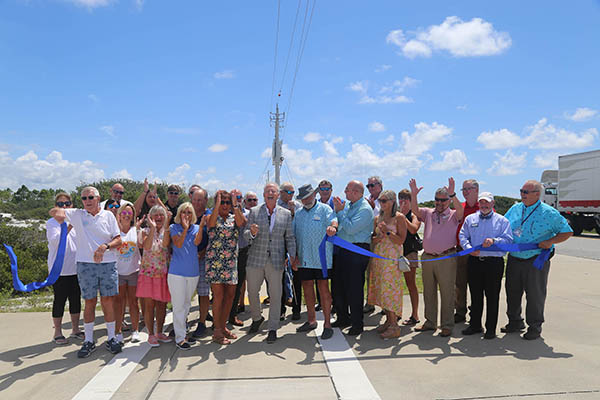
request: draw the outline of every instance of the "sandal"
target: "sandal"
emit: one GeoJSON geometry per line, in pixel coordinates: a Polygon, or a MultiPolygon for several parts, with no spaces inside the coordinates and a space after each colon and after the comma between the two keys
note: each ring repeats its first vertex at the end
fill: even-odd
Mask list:
{"type": "Polygon", "coordinates": [[[396,325],[396,326],[391,325],[386,331],[380,334],[381,339],[387,339],[396,338],[400,337],[401,333],[401,331],[400,327],[396,325]]]}
{"type": "Polygon", "coordinates": [[[84,332],[80,332],[82,331],[75,333],[71,333],[69,337],[72,338],[76,339],[83,340],[85,339],[85,335],[84,332]]]}
{"type": "Polygon", "coordinates": [[[64,336],[60,335],[61,336],[54,337],[53,342],[57,345],[61,346],[62,345],[67,345],[68,343],[68,341],[64,336]]]}
{"type": "Polygon", "coordinates": [[[231,344],[231,341],[229,339],[224,336],[217,336],[213,335],[212,340],[214,342],[222,345],[226,345],[231,344]]]}
{"type": "Polygon", "coordinates": [[[229,330],[227,329],[225,329],[224,332],[224,337],[228,339],[237,339],[237,336],[229,330]]]}
{"type": "Polygon", "coordinates": [[[420,321],[416,319],[412,316],[409,318],[402,322],[402,324],[408,326],[412,326],[418,324],[420,321]]]}
{"type": "Polygon", "coordinates": [[[385,323],[377,327],[376,330],[377,333],[382,333],[386,331],[389,327],[391,322],[387,321],[385,323]]]}

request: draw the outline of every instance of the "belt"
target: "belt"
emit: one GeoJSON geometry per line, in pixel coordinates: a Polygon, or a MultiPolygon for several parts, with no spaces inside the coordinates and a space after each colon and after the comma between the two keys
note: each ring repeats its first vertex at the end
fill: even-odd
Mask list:
{"type": "Polygon", "coordinates": [[[442,252],[437,254],[425,252],[425,254],[436,257],[439,256],[443,256],[451,253],[456,251],[456,249],[457,248],[453,247],[442,252]]]}
{"type": "Polygon", "coordinates": [[[494,256],[478,256],[468,255],[471,257],[476,258],[480,261],[492,260],[497,259],[501,259],[504,257],[494,256]]]}

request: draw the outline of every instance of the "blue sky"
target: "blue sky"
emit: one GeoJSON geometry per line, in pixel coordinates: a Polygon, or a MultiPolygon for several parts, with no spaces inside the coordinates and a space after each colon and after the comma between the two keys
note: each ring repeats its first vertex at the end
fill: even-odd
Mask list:
{"type": "Polygon", "coordinates": [[[422,200],[426,200],[453,175],[458,182],[475,177],[486,191],[516,197],[523,180],[538,179],[544,169],[555,167],[558,155],[598,149],[600,122],[600,1],[411,2],[387,1],[281,1],[277,55],[275,49],[278,2],[273,0],[220,2],[131,0],[0,0],[0,169],[0,187],[60,187],[71,189],[81,181],[118,177],[159,180],[217,188],[250,190],[261,186],[271,165],[268,160],[273,134],[267,117],[277,101],[287,114],[283,133],[285,165],[281,177],[298,185],[331,179],[338,194],[349,180],[381,175],[385,188],[400,190],[412,176],[425,187],[422,200]],[[292,83],[304,26],[306,40],[292,95],[292,83]],[[291,40],[297,10],[296,30],[291,40]]]}

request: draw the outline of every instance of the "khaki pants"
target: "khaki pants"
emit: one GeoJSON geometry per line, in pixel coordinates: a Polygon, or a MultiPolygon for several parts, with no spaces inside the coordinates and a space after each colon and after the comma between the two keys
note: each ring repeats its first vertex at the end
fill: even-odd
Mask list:
{"type": "MultiPolygon", "coordinates": [[[[452,329],[454,326],[454,310],[455,290],[456,268],[456,258],[451,258],[438,261],[426,262],[422,263],[423,292],[425,313],[425,327],[437,328],[438,306],[438,295],[437,293],[439,285],[441,309],[441,329],[452,329]]],[[[421,259],[424,260],[439,258],[440,257],[423,253],[421,259]]]]}
{"type": "Polygon", "coordinates": [[[250,305],[251,316],[253,321],[258,321],[261,317],[261,306],[259,292],[265,278],[268,284],[270,301],[269,309],[268,330],[277,330],[279,327],[282,290],[282,284],[283,268],[275,268],[269,260],[265,266],[259,267],[247,267],[246,274],[247,287],[250,305]]]}

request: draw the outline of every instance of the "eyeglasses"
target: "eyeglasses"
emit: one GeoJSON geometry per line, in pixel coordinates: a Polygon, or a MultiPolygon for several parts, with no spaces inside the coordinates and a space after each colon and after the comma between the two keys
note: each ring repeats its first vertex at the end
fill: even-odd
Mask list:
{"type": "Polygon", "coordinates": [[[291,190],[281,190],[281,192],[284,192],[288,194],[289,195],[293,195],[295,191],[293,190],[289,191],[291,190]]]}
{"type": "Polygon", "coordinates": [[[445,202],[449,200],[449,198],[435,198],[435,202],[445,202]]]}
{"type": "Polygon", "coordinates": [[[523,194],[528,195],[526,194],[532,193],[539,192],[539,190],[528,190],[520,189],[520,193],[523,194]]]}
{"type": "Polygon", "coordinates": [[[469,187],[465,188],[462,188],[461,191],[464,192],[472,190],[474,190],[477,188],[473,187],[469,187]]]}
{"type": "Polygon", "coordinates": [[[115,203],[108,205],[108,209],[117,208],[117,209],[120,208],[120,204],[116,203],[115,203]]]}
{"type": "Polygon", "coordinates": [[[94,196],[83,196],[81,197],[82,201],[90,200],[92,200],[96,197],[94,196]]]}
{"type": "Polygon", "coordinates": [[[256,198],[247,198],[246,201],[251,202],[256,202],[259,200],[256,198]]]}
{"type": "Polygon", "coordinates": [[[56,201],[56,206],[61,207],[68,207],[72,205],[72,203],[71,201],[67,201],[63,202],[62,201],[58,201],[57,203],[56,201]]]}
{"type": "Polygon", "coordinates": [[[124,191],[114,190],[115,189],[111,190],[114,191],[112,192],[116,194],[123,195],[124,193],[124,191]]]}
{"type": "Polygon", "coordinates": [[[372,188],[376,186],[378,184],[370,183],[365,186],[368,188],[372,188]]]}
{"type": "Polygon", "coordinates": [[[322,191],[331,191],[332,188],[328,187],[320,187],[319,190],[322,191]]]}
{"type": "Polygon", "coordinates": [[[232,203],[231,201],[225,200],[226,201],[221,201],[221,205],[231,205],[232,203]]]}
{"type": "Polygon", "coordinates": [[[168,194],[171,195],[179,195],[179,192],[175,191],[169,191],[168,194]]]}
{"type": "Polygon", "coordinates": [[[131,216],[129,217],[133,216],[133,212],[129,211],[123,211],[119,214],[125,216],[131,216]]]}

